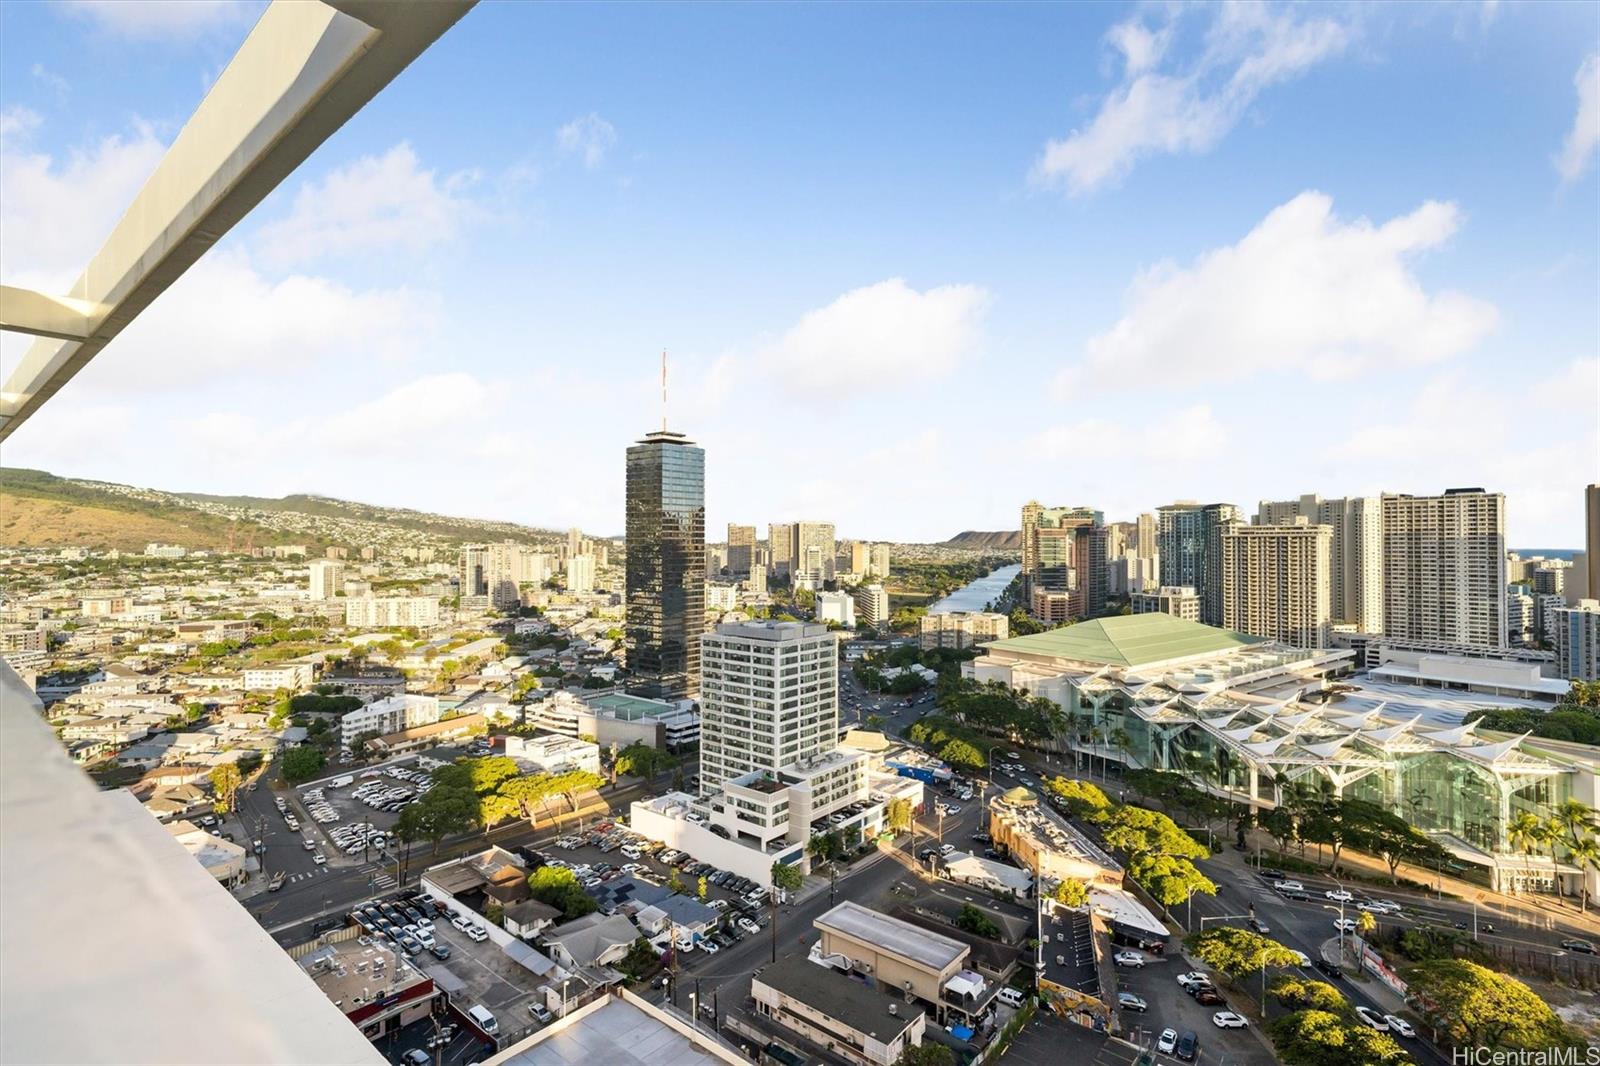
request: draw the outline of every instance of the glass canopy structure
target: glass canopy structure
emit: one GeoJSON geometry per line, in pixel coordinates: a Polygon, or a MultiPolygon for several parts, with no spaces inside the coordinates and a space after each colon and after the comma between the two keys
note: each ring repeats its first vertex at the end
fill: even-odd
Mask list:
{"type": "MultiPolygon", "coordinates": [[[[1272,808],[1300,789],[1368,800],[1401,813],[1460,859],[1484,869],[1493,888],[1551,890],[1559,876],[1573,890],[1581,871],[1569,864],[1527,856],[1510,844],[1506,828],[1523,811],[1548,819],[1568,797],[1593,803],[1599,755],[1593,749],[1489,732],[1393,704],[1356,705],[1339,679],[1353,670],[1350,651],[1295,648],[1163,615],[1151,614],[1098,620],[1055,631],[988,644],[966,672],[978,680],[995,680],[1056,701],[1071,722],[1063,746],[1137,767],[1185,773],[1199,786],[1257,808],[1272,808]]],[[[1462,693],[1460,711],[1473,709],[1472,696],[1462,693]]]]}

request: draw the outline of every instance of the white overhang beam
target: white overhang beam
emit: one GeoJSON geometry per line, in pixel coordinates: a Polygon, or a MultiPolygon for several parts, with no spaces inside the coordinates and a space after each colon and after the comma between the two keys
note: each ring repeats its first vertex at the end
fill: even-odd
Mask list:
{"type": "Polygon", "coordinates": [[[207,94],[75,285],[64,298],[8,288],[0,310],[3,327],[40,335],[0,390],[0,440],[4,440],[339,128],[472,7],[476,0],[430,0],[411,4],[385,0],[274,0],[207,94]]]}

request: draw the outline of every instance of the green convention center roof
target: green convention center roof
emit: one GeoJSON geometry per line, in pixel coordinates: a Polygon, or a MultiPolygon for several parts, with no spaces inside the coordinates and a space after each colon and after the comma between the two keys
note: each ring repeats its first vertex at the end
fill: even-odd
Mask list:
{"type": "Polygon", "coordinates": [[[1036,634],[992,642],[983,646],[986,651],[1044,656],[1112,666],[1131,667],[1226,651],[1261,643],[1264,639],[1159,613],[1149,613],[1090,620],[1036,634]]]}

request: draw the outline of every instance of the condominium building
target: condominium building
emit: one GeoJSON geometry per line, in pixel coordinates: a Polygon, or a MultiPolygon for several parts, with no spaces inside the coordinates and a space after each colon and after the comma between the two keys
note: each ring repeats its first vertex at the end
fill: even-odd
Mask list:
{"type": "Polygon", "coordinates": [[[705,625],[704,451],[681,434],[664,430],[653,432],[628,449],[626,487],[626,607],[630,670],[639,678],[641,695],[669,699],[691,697],[698,691],[700,641],[705,625]]]}
{"type": "Polygon", "coordinates": [[[993,612],[950,612],[923,616],[919,622],[919,643],[923,650],[940,649],[963,650],[992,641],[1007,639],[1009,635],[1009,620],[1006,615],[993,612]]]}
{"type": "Polygon", "coordinates": [[[1293,501],[1261,501],[1255,521],[1259,525],[1278,525],[1302,516],[1312,525],[1327,525],[1332,531],[1330,554],[1331,607],[1335,621],[1353,624],[1362,633],[1383,633],[1383,507],[1379,497],[1354,497],[1325,500],[1316,495],[1304,495],[1293,501]]]}
{"type": "Polygon", "coordinates": [[[764,564],[756,563],[751,566],[745,585],[746,590],[751,596],[759,598],[766,597],[768,593],[767,568],[764,564]]]}
{"type": "Polygon", "coordinates": [[[1159,553],[1158,540],[1158,524],[1156,515],[1149,513],[1141,513],[1136,519],[1136,533],[1133,546],[1133,554],[1140,558],[1152,559],[1157,558],[1159,553]]]}
{"type": "Polygon", "coordinates": [[[592,593],[595,587],[596,561],[594,554],[580,553],[569,558],[565,578],[566,588],[569,593],[592,593]]]}
{"type": "Polygon", "coordinates": [[[499,609],[519,606],[521,599],[520,586],[524,583],[542,582],[548,575],[548,557],[511,541],[490,544],[471,544],[462,546],[460,560],[460,594],[463,598],[487,597],[490,606],[499,609]]]}
{"type": "Polygon", "coordinates": [[[1025,596],[1034,615],[1064,622],[1065,617],[1081,618],[1104,613],[1107,591],[1107,533],[1103,513],[1086,507],[1045,507],[1034,500],[1022,507],[1023,564],[1021,574],[1025,596]]]}
{"type": "Polygon", "coordinates": [[[868,576],[871,569],[872,546],[866,542],[860,541],[850,542],[850,554],[849,573],[861,576],[868,576]]]}
{"type": "Polygon", "coordinates": [[[1477,488],[1451,489],[1438,496],[1383,495],[1383,538],[1384,634],[1389,637],[1435,643],[1502,648],[1507,645],[1505,510],[1504,496],[1477,488]]]}
{"type": "Polygon", "coordinates": [[[771,576],[784,580],[790,578],[794,566],[795,550],[795,526],[791,523],[768,523],[768,548],[771,576]]]}
{"type": "Polygon", "coordinates": [[[756,537],[756,528],[752,525],[746,526],[729,524],[727,528],[727,567],[730,573],[737,575],[749,574],[754,561],[754,553],[756,537]]]}
{"type": "Polygon", "coordinates": [[[1221,578],[1224,628],[1305,648],[1327,647],[1331,628],[1331,600],[1330,557],[1333,531],[1328,525],[1313,525],[1302,515],[1284,524],[1247,526],[1233,523],[1221,532],[1221,578]]]}
{"type": "Polygon", "coordinates": [[[353,628],[388,628],[411,627],[426,629],[439,625],[439,604],[435,598],[424,596],[406,596],[378,597],[368,596],[348,598],[345,602],[345,626],[353,628]]]}
{"type": "Polygon", "coordinates": [[[874,626],[881,626],[889,620],[890,612],[888,594],[881,584],[860,585],[854,592],[855,610],[858,622],[874,626]]]}
{"type": "Polygon", "coordinates": [[[1161,613],[1189,621],[1198,622],[1200,617],[1200,598],[1194,588],[1183,586],[1164,586],[1149,592],[1134,592],[1129,595],[1132,614],[1161,613]]]}
{"type": "Polygon", "coordinates": [[[1585,488],[1585,574],[1586,598],[1600,600],[1600,484],[1590,484],[1585,488]]]}
{"type": "Polygon", "coordinates": [[[340,721],[341,743],[347,748],[359,734],[370,732],[385,735],[437,722],[440,718],[439,700],[435,697],[415,694],[401,694],[374,701],[344,715],[340,721]]]}
{"type": "Polygon", "coordinates": [[[1574,606],[1555,609],[1554,633],[1559,676],[1564,679],[1590,681],[1600,680],[1600,600],[1584,599],[1574,606]]]}
{"type": "Polygon", "coordinates": [[[700,691],[701,721],[700,784],[702,796],[718,791],[724,782],[757,771],[777,772],[781,767],[820,755],[836,746],[838,731],[838,656],[836,639],[824,625],[790,622],[748,622],[722,625],[700,637],[701,681],[700,691]]]}
{"type": "Polygon", "coordinates": [[[794,524],[794,552],[793,577],[804,578],[817,583],[833,580],[836,575],[836,549],[835,528],[832,523],[807,521],[801,521],[794,524]]]}
{"type": "Polygon", "coordinates": [[[888,544],[877,544],[872,547],[871,552],[870,575],[882,578],[888,577],[891,572],[891,552],[888,544]]]}
{"type": "Polygon", "coordinates": [[[1202,505],[1192,501],[1181,501],[1158,509],[1158,554],[1160,558],[1160,586],[1192,586],[1200,596],[1202,621],[1212,625],[1220,624],[1222,613],[1222,590],[1220,581],[1215,579],[1221,563],[1221,531],[1228,524],[1243,521],[1243,514],[1237,506],[1224,503],[1202,505]]]}
{"type": "Polygon", "coordinates": [[[1535,612],[1534,598],[1527,594],[1528,586],[1520,584],[1514,584],[1508,587],[1506,598],[1508,641],[1512,646],[1528,645],[1537,641],[1538,621],[1535,612]]]}
{"type": "Polygon", "coordinates": [[[312,561],[309,566],[309,584],[308,595],[310,600],[321,601],[332,599],[344,589],[344,563],[333,558],[312,561]]]}

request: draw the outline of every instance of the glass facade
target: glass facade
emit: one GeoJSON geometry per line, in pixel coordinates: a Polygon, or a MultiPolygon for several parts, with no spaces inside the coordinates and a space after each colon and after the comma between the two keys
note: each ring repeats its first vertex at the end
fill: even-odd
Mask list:
{"type": "Polygon", "coordinates": [[[697,696],[700,676],[700,637],[705,628],[704,590],[706,574],[704,486],[704,451],[678,433],[654,432],[628,449],[626,477],[626,621],[630,666],[642,695],[667,699],[697,696]]]}

